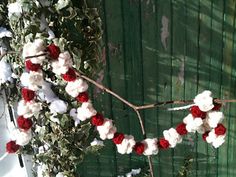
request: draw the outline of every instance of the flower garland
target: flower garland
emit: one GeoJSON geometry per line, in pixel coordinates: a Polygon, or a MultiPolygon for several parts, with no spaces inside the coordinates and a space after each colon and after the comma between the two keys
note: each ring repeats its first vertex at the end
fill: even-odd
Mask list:
{"type": "MultiPolygon", "coordinates": [[[[102,140],[111,139],[117,148],[117,151],[121,154],[129,154],[134,151],[137,155],[157,155],[160,149],[174,148],[177,144],[181,143],[184,135],[197,132],[202,134],[203,140],[217,148],[224,143],[224,139],[226,135],[226,128],[221,123],[224,118],[223,113],[219,111],[221,105],[214,102],[210,91],[205,91],[197,95],[194,100],[194,105],[191,105],[190,112],[176,128],[172,128],[163,131],[163,137],[159,138],[147,138],[138,142],[135,141],[134,136],[118,132],[111,119],[106,118],[95,110],[87,92],[88,84],[83,79],[78,76],[76,71],[73,67],[73,62],[69,52],[60,52],[60,48],[53,44],[53,43],[46,47],[43,40],[37,39],[32,43],[27,43],[23,49],[23,56],[25,59],[25,65],[27,72],[22,74],[21,78],[21,82],[23,86],[21,93],[23,98],[18,104],[17,112],[19,117],[17,119],[18,128],[16,128],[13,132],[15,139],[7,143],[6,147],[7,153],[15,153],[19,150],[20,146],[24,146],[29,143],[32,136],[31,127],[34,125],[30,117],[37,116],[42,109],[42,106],[36,98],[36,93],[44,86],[43,73],[42,69],[43,63],[47,57],[41,54],[47,53],[51,63],[52,71],[57,75],[61,76],[66,83],[65,91],[82,105],[76,109],[74,108],[70,110],[70,115],[74,120],[76,126],[82,121],[90,119],[91,124],[96,127],[100,137],[102,140]]],[[[50,104],[49,108],[52,113],[58,113],[62,114],[66,112],[67,108],[65,103],[57,98],[53,97],[49,102],[50,104]]]]}

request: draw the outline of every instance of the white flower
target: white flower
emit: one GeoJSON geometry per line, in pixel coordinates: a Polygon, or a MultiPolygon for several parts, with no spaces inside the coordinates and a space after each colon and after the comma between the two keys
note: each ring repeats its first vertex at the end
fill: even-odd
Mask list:
{"type": "Polygon", "coordinates": [[[32,90],[36,91],[40,89],[40,86],[41,88],[44,82],[43,77],[43,73],[41,72],[30,71],[29,73],[23,73],[20,78],[21,82],[22,85],[27,87],[32,90]]]}
{"type": "Polygon", "coordinates": [[[19,146],[24,146],[28,144],[30,141],[32,137],[32,135],[31,130],[25,131],[21,131],[17,129],[15,132],[16,144],[21,145],[19,146]]]}
{"type": "Polygon", "coordinates": [[[60,172],[55,176],[58,177],[67,177],[65,176],[64,176],[62,172],[60,172]]]}
{"type": "Polygon", "coordinates": [[[13,14],[19,17],[21,16],[22,12],[22,6],[21,5],[18,1],[13,3],[8,4],[8,16],[10,19],[13,14]]]}
{"type": "Polygon", "coordinates": [[[61,53],[60,54],[58,58],[58,60],[52,62],[52,66],[53,70],[52,70],[55,74],[59,75],[64,74],[67,72],[70,67],[72,67],[73,63],[72,59],[69,53],[70,52],[65,51],[67,52],[61,53]]]}
{"type": "Polygon", "coordinates": [[[26,102],[23,100],[21,100],[18,104],[17,110],[17,114],[21,116],[22,114],[25,118],[32,117],[33,115],[37,115],[42,108],[41,103],[38,103],[34,101],[26,102]]]}
{"type": "Polygon", "coordinates": [[[208,113],[207,112],[207,116],[206,120],[210,127],[213,128],[217,127],[218,123],[222,122],[224,118],[224,116],[222,112],[217,111],[213,111],[208,113]]]}
{"type": "Polygon", "coordinates": [[[83,104],[82,102],[81,108],[80,106],[77,110],[77,119],[81,120],[82,121],[86,121],[84,120],[88,119],[97,114],[97,112],[93,107],[92,103],[88,102],[84,102],[83,104]]]}
{"type": "Polygon", "coordinates": [[[97,126],[97,130],[99,133],[101,139],[103,140],[107,139],[111,139],[113,138],[115,133],[116,133],[116,127],[113,126],[112,120],[106,118],[105,120],[104,118],[104,122],[103,125],[99,126],[97,126]]]}
{"type": "MultiPolygon", "coordinates": [[[[33,43],[31,42],[26,43],[23,48],[23,58],[27,58],[25,57],[30,56],[40,55],[44,53],[45,48],[45,44],[43,40],[41,39],[36,39],[33,43]]],[[[34,57],[35,58],[30,58],[31,62],[35,64],[42,64],[42,63],[46,58],[45,54],[44,56],[34,57]]]]}
{"type": "Polygon", "coordinates": [[[58,113],[61,114],[65,113],[67,110],[67,105],[63,100],[57,99],[58,100],[54,100],[53,103],[52,101],[49,107],[51,113],[54,114],[58,113]]]}
{"type": "Polygon", "coordinates": [[[53,115],[49,117],[51,118],[50,119],[52,122],[60,124],[60,122],[58,118],[53,115]]]}
{"type": "Polygon", "coordinates": [[[103,141],[99,140],[98,141],[95,137],[94,140],[89,144],[92,146],[104,146],[104,145],[103,141]]]}
{"type": "Polygon", "coordinates": [[[183,121],[186,125],[186,129],[188,132],[192,132],[194,133],[199,130],[200,132],[201,128],[202,123],[203,125],[203,120],[200,118],[195,118],[191,115],[193,114],[190,114],[184,118],[183,121]]]}
{"type": "Polygon", "coordinates": [[[210,132],[209,133],[207,137],[206,136],[206,140],[209,144],[210,143],[216,148],[217,148],[222,145],[225,141],[225,136],[227,135],[223,134],[225,135],[221,135],[217,136],[215,133],[215,130],[214,129],[210,132]]]}
{"type": "Polygon", "coordinates": [[[145,155],[156,155],[158,152],[157,140],[156,138],[152,139],[148,138],[142,141],[142,144],[143,142],[146,146],[145,149],[143,153],[145,155]]]}
{"type": "Polygon", "coordinates": [[[117,151],[121,154],[130,154],[132,152],[133,148],[136,143],[133,136],[131,135],[125,135],[125,136],[121,144],[117,144],[116,147],[117,145],[117,151]]]}
{"type": "Polygon", "coordinates": [[[11,38],[12,36],[12,32],[11,32],[5,28],[4,27],[0,27],[0,38],[7,37],[11,38]]]}
{"type": "Polygon", "coordinates": [[[73,97],[77,97],[79,94],[80,93],[85,92],[88,88],[88,84],[82,79],[80,78],[78,79],[73,82],[68,82],[68,83],[65,89],[68,94],[73,97]]]}
{"type": "Polygon", "coordinates": [[[169,130],[164,130],[163,133],[164,137],[169,143],[171,148],[174,148],[175,147],[177,143],[181,143],[182,142],[182,138],[177,132],[174,128],[170,128],[169,130]]]}
{"type": "Polygon", "coordinates": [[[7,63],[5,61],[1,60],[0,63],[0,69],[1,67],[0,72],[0,85],[8,81],[11,81],[12,72],[11,70],[11,66],[7,63]]]}
{"type": "Polygon", "coordinates": [[[201,111],[206,112],[211,110],[214,106],[213,102],[213,98],[211,96],[211,91],[205,90],[207,91],[204,91],[196,96],[194,100],[194,103],[198,106],[201,111]]]}

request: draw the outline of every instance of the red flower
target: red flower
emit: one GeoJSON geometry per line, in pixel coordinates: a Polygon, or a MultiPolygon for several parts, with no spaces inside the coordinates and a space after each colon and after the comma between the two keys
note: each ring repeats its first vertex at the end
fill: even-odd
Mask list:
{"type": "Polygon", "coordinates": [[[17,145],[15,141],[11,141],[7,143],[6,146],[6,151],[9,153],[15,153],[19,150],[20,146],[21,145],[17,145]]]}
{"type": "Polygon", "coordinates": [[[20,129],[22,129],[26,131],[30,129],[32,127],[33,123],[31,119],[25,118],[22,116],[20,116],[19,118],[18,116],[17,123],[20,129]]]}
{"type": "Polygon", "coordinates": [[[207,118],[206,117],[206,112],[201,111],[198,106],[192,106],[190,110],[193,117],[196,118],[194,117],[199,117],[203,119],[207,118]]]}
{"type": "Polygon", "coordinates": [[[177,125],[176,130],[180,135],[184,135],[188,133],[186,129],[186,124],[184,123],[179,123],[181,124],[177,125]]]}
{"type": "Polygon", "coordinates": [[[158,142],[158,147],[161,149],[165,149],[169,148],[170,145],[168,141],[163,138],[160,138],[158,142]]]}
{"type": "Polygon", "coordinates": [[[83,103],[84,102],[88,102],[89,98],[88,93],[86,92],[81,92],[83,93],[78,93],[80,94],[76,97],[77,101],[83,103]]]}
{"type": "Polygon", "coordinates": [[[213,105],[214,103],[214,107],[212,109],[213,111],[217,111],[220,110],[220,109],[222,105],[223,104],[215,103],[214,101],[213,105]]]}
{"type": "Polygon", "coordinates": [[[205,142],[207,137],[208,137],[209,131],[205,132],[203,135],[202,133],[202,138],[205,142]]]}
{"type": "Polygon", "coordinates": [[[69,68],[69,70],[64,74],[62,76],[65,81],[71,82],[76,80],[76,75],[75,71],[71,68],[69,68]]]}
{"type": "Polygon", "coordinates": [[[145,149],[145,144],[140,142],[137,142],[134,147],[135,148],[133,148],[135,152],[139,155],[142,155],[145,149]]]}
{"type": "Polygon", "coordinates": [[[124,138],[125,137],[123,133],[115,133],[113,139],[112,139],[115,145],[116,144],[121,144],[124,138]]]}
{"type": "Polygon", "coordinates": [[[53,43],[48,46],[47,47],[47,51],[49,52],[49,56],[53,59],[58,59],[60,52],[60,48],[54,44],[53,43]]]}
{"type": "Polygon", "coordinates": [[[40,64],[35,64],[30,61],[32,60],[26,60],[25,63],[26,69],[30,71],[38,71],[40,68],[41,70],[41,68],[40,64]]]}
{"type": "Polygon", "coordinates": [[[35,96],[35,92],[32,90],[25,88],[24,87],[21,91],[22,96],[25,101],[29,101],[33,100],[35,96]]]}
{"type": "Polygon", "coordinates": [[[220,135],[224,135],[226,133],[226,129],[223,124],[218,124],[216,128],[213,130],[215,130],[215,134],[218,136],[220,135]]]}
{"type": "Polygon", "coordinates": [[[94,116],[92,116],[91,121],[92,125],[96,126],[100,126],[103,125],[104,121],[104,118],[102,114],[98,113],[94,116]]]}

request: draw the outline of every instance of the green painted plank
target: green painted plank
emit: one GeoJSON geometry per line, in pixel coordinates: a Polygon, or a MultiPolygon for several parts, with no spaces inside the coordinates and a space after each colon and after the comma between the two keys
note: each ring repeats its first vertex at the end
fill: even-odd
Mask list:
{"type": "MultiPolygon", "coordinates": [[[[230,90],[231,92],[231,78],[232,68],[233,54],[232,56],[233,48],[233,43],[234,21],[234,15],[235,1],[231,0],[228,0],[224,2],[224,15],[223,36],[223,40],[224,44],[223,49],[222,72],[221,93],[222,98],[229,98],[231,95],[230,90]]],[[[229,176],[228,174],[229,160],[232,160],[232,155],[231,151],[234,150],[229,146],[231,145],[230,140],[230,134],[226,137],[226,141],[224,145],[219,149],[218,158],[218,176],[229,176]],[[220,158],[223,154],[225,155],[227,154],[226,158],[220,158]]],[[[230,115],[230,107],[228,103],[224,108],[224,112],[227,119],[224,121],[229,128],[229,132],[231,131],[230,128],[230,123],[232,123],[230,115]]]]}
{"type": "MultiPolygon", "coordinates": [[[[156,8],[156,2],[153,0],[148,1],[141,1],[141,12],[142,34],[142,42],[141,40],[142,46],[143,68],[143,79],[144,77],[143,84],[144,104],[156,103],[158,93],[156,89],[156,77],[158,73],[155,67],[155,65],[158,55],[157,53],[158,49],[157,42],[159,35],[155,29],[157,29],[156,8]]],[[[151,138],[158,137],[158,123],[156,113],[157,115],[157,109],[155,108],[147,110],[143,111],[144,112],[145,122],[145,128],[147,133],[147,137],[151,138]]],[[[159,160],[158,155],[152,158],[154,167],[154,174],[158,177],[159,170],[159,160]]]]}
{"type": "MultiPolygon", "coordinates": [[[[199,48],[198,69],[198,93],[203,92],[201,91],[209,89],[209,85],[210,75],[209,71],[211,64],[211,35],[212,13],[212,4],[211,0],[205,0],[207,1],[200,0],[200,25],[199,44],[199,48]]],[[[208,152],[208,148],[207,143],[203,141],[201,135],[198,135],[196,158],[197,166],[196,172],[197,176],[208,176],[208,168],[207,164],[208,160],[207,156],[209,155],[208,152]]]]}
{"type": "MultiPolygon", "coordinates": [[[[236,123],[235,125],[236,119],[236,112],[235,105],[236,104],[232,103],[228,105],[229,107],[229,114],[230,112],[228,119],[229,119],[229,123],[227,129],[227,133],[229,144],[227,151],[228,154],[226,155],[228,156],[227,161],[227,175],[230,176],[236,176],[236,172],[235,165],[236,154],[234,151],[235,147],[236,149],[235,133],[234,133],[236,130],[236,123]]],[[[236,94],[235,90],[236,86],[236,74],[235,70],[236,64],[236,60],[234,59],[236,56],[236,42],[235,44],[236,38],[236,29],[235,31],[236,25],[236,11],[234,11],[234,20],[233,29],[234,27],[233,34],[233,42],[232,53],[233,61],[232,59],[231,81],[231,85],[230,98],[236,98],[236,94]]]]}
{"type": "MultiPolygon", "coordinates": [[[[172,82],[171,77],[171,38],[171,0],[158,0],[157,5],[156,16],[158,25],[156,30],[158,35],[158,39],[157,42],[158,48],[157,52],[158,56],[156,62],[156,70],[158,71],[156,77],[156,89],[158,94],[157,101],[171,100],[171,86],[172,82]]],[[[173,150],[159,151],[159,177],[166,176],[173,176],[173,150]]],[[[159,137],[163,137],[163,131],[168,129],[171,127],[172,123],[171,117],[171,113],[158,109],[157,117],[158,129],[158,133],[159,137]]]]}
{"type": "MultiPolygon", "coordinates": [[[[125,75],[127,98],[129,101],[137,105],[143,105],[143,73],[142,68],[143,64],[142,53],[142,46],[141,39],[142,41],[141,24],[141,19],[140,21],[141,14],[141,10],[140,1],[132,1],[122,0],[123,26],[124,53],[124,61],[125,75]]],[[[131,108],[128,112],[128,117],[130,125],[129,133],[135,136],[135,141],[142,141],[143,137],[138,119],[137,115],[135,113],[131,108]]],[[[139,157],[133,153],[130,155],[131,159],[130,168],[136,167],[136,162],[137,158],[142,162],[143,156],[139,157]]],[[[144,122],[144,114],[141,114],[144,122]]]]}
{"type": "MultiPolygon", "coordinates": [[[[186,5],[184,0],[180,0],[174,1],[172,0],[172,35],[172,64],[171,62],[172,68],[172,100],[179,100],[184,99],[185,93],[185,68],[186,48],[186,32],[187,28],[186,23],[186,5]]],[[[180,169],[183,164],[184,160],[188,154],[189,153],[185,150],[188,149],[188,145],[183,143],[184,144],[181,144],[177,145],[174,151],[173,168],[174,168],[173,175],[176,176],[176,175],[180,169]]],[[[173,123],[172,127],[176,127],[179,123],[181,123],[183,119],[186,115],[186,111],[173,111],[172,114],[173,123]]]]}
{"type": "MultiPolygon", "coordinates": [[[[200,33],[199,32],[200,26],[199,22],[200,12],[200,2],[198,1],[193,1],[185,0],[186,8],[186,45],[185,52],[186,50],[185,63],[184,81],[185,93],[185,99],[193,99],[194,97],[197,93],[198,71],[199,48],[199,37],[200,33]]],[[[190,170],[190,176],[197,176],[196,170],[197,168],[196,158],[195,158],[196,154],[198,151],[196,147],[197,143],[192,141],[196,141],[196,136],[195,136],[191,134],[186,137],[184,143],[189,146],[186,149],[186,156],[189,156],[195,159],[194,164],[193,162],[192,167],[190,170]]],[[[188,111],[186,111],[186,116],[188,113],[188,111]]]]}
{"type": "MultiPolygon", "coordinates": [[[[223,1],[212,1],[212,22],[211,27],[212,25],[211,38],[211,66],[209,72],[210,73],[209,90],[211,90],[214,96],[220,98],[220,93],[221,87],[220,82],[221,84],[221,79],[222,51],[223,43],[222,39],[223,17],[224,6],[223,1]]],[[[217,176],[217,171],[218,173],[217,166],[218,168],[217,158],[220,158],[219,157],[216,150],[210,145],[208,145],[208,152],[207,175],[211,177],[213,177],[217,176]]]]}

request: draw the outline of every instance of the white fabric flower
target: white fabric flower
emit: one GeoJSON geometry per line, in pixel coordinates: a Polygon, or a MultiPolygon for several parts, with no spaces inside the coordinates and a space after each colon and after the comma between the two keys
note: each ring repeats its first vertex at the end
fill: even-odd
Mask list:
{"type": "Polygon", "coordinates": [[[16,16],[20,17],[22,13],[22,7],[20,3],[20,2],[17,1],[17,2],[12,3],[8,4],[8,16],[10,19],[13,14],[16,16]]]}
{"type": "Polygon", "coordinates": [[[206,112],[211,110],[214,106],[213,102],[213,98],[211,96],[212,92],[211,94],[211,91],[205,90],[207,91],[204,91],[196,96],[194,100],[194,103],[198,106],[201,111],[206,112]]]}
{"type": "Polygon", "coordinates": [[[58,60],[52,62],[52,66],[53,70],[52,70],[55,74],[59,75],[64,74],[67,72],[70,67],[72,67],[73,63],[72,59],[69,53],[70,52],[65,51],[67,52],[61,53],[60,54],[58,58],[58,60]]]}
{"type": "Polygon", "coordinates": [[[222,145],[225,141],[225,136],[227,135],[223,134],[225,135],[221,135],[217,136],[215,133],[215,130],[214,129],[210,132],[209,133],[207,137],[206,136],[206,140],[209,144],[210,143],[216,148],[217,148],[222,145]]]}
{"type": "Polygon", "coordinates": [[[67,110],[67,105],[63,100],[57,99],[58,100],[54,100],[53,103],[52,101],[49,107],[51,113],[54,114],[58,113],[61,114],[65,113],[67,110]]]}
{"type": "Polygon", "coordinates": [[[202,123],[203,125],[203,120],[200,118],[195,118],[191,115],[193,114],[190,114],[184,118],[183,121],[186,125],[186,129],[188,132],[192,132],[194,133],[199,130],[200,132],[201,128],[202,123]]]}
{"type": "Polygon", "coordinates": [[[131,135],[125,135],[125,136],[121,144],[117,144],[116,147],[117,145],[117,151],[121,154],[130,154],[132,152],[133,148],[134,147],[136,143],[133,136],[131,135]]]}
{"type": "Polygon", "coordinates": [[[83,104],[82,102],[81,108],[80,106],[77,110],[77,119],[81,120],[82,121],[86,121],[84,120],[88,119],[97,114],[97,112],[93,107],[92,103],[88,102],[84,102],[83,104]]]}
{"type": "Polygon", "coordinates": [[[148,138],[142,141],[142,144],[143,142],[146,146],[144,151],[143,154],[148,156],[149,155],[156,155],[158,152],[157,140],[156,138],[152,139],[148,138]]]}
{"type": "Polygon", "coordinates": [[[33,115],[37,115],[42,108],[41,103],[38,103],[34,101],[26,102],[23,100],[21,100],[18,104],[17,110],[17,114],[21,116],[22,115],[26,118],[32,117],[33,115]]]}
{"type": "Polygon", "coordinates": [[[181,143],[182,142],[182,138],[177,132],[174,128],[170,128],[169,130],[164,130],[163,133],[164,137],[169,143],[171,148],[174,148],[175,147],[177,143],[181,143]]]}
{"type": "MultiPolygon", "coordinates": [[[[33,56],[43,54],[45,49],[45,44],[43,40],[41,39],[37,39],[33,42],[29,42],[24,45],[23,50],[23,54],[22,52],[23,58],[26,58],[28,56],[33,56]]],[[[42,64],[42,63],[46,58],[45,54],[44,56],[34,57],[35,58],[30,58],[31,62],[35,64],[42,64]]]]}
{"type": "Polygon", "coordinates": [[[25,131],[21,131],[18,129],[16,129],[14,133],[15,137],[16,143],[17,144],[21,146],[23,146],[27,145],[30,141],[32,137],[32,135],[31,130],[25,131]]]}
{"type": "Polygon", "coordinates": [[[112,120],[105,118],[104,121],[103,125],[99,126],[97,126],[97,130],[99,133],[101,139],[103,140],[108,139],[112,139],[114,137],[114,133],[115,134],[117,129],[115,129],[117,128],[113,126],[112,120]]]}
{"type": "Polygon", "coordinates": [[[29,73],[23,73],[20,78],[21,82],[22,85],[27,87],[32,90],[35,91],[39,90],[42,86],[44,82],[43,77],[43,73],[41,72],[30,71],[29,73]]]}
{"type": "Polygon", "coordinates": [[[207,115],[206,120],[210,127],[213,128],[217,127],[218,123],[222,122],[224,118],[224,116],[222,112],[218,111],[211,111],[213,112],[208,112],[207,115]]]}
{"type": "Polygon", "coordinates": [[[89,144],[92,146],[104,146],[104,145],[103,141],[99,140],[98,141],[95,137],[94,140],[89,144]]]}
{"type": "Polygon", "coordinates": [[[80,78],[78,79],[77,79],[73,82],[68,82],[68,83],[65,89],[68,94],[73,97],[77,97],[79,94],[80,93],[84,92],[88,89],[88,85],[87,82],[80,78]]]}
{"type": "Polygon", "coordinates": [[[0,69],[1,67],[0,72],[0,85],[8,81],[11,81],[12,72],[11,70],[11,66],[6,62],[2,60],[0,62],[0,69]]]}
{"type": "Polygon", "coordinates": [[[12,36],[12,32],[11,32],[5,28],[4,27],[0,27],[0,38],[7,37],[11,38],[12,36]]]}

